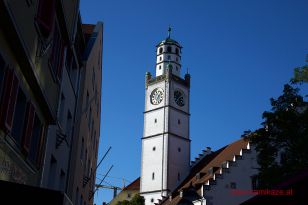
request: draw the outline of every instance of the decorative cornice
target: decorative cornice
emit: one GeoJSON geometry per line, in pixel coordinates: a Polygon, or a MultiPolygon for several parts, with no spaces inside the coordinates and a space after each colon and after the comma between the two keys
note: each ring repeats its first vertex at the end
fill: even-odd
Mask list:
{"type": "Polygon", "coordinates": [[[171,132],[161,132],[163,133],[159,133],[157,134],[144,137],[140,138],[143,139],[147,139],[155,137],[162,135],[167,135],[165,134],[171,135],[178,138],[185,140],[190,142],[191,140],[188,138],[186,138],[184,137],[171,132]]]}

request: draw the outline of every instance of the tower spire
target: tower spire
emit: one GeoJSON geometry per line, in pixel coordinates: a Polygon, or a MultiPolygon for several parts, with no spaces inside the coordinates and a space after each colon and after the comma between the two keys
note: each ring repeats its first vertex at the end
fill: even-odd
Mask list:
{"type": "Polygon", "coordinates": [[[170,38],[171,32],[171,28],[169,24],[168,33],[168,38],[170,38]]]}

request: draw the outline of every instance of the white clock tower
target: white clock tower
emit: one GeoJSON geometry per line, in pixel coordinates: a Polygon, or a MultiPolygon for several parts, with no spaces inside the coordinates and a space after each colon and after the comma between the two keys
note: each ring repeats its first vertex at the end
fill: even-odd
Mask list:
{"type": "Polygon", "coordinates": [[[153,78],[149,72],[146,73],[146,86],[145,101],[144,124],[144,130],[142,140],[141,178],[140,193],[145,199],[145,205],[151,205],[157,202],[164,197],[167,197],[170,192],[174,190],[189,172],[190,166],[190,148],[189,125],[189,103],[190,75],[186,74],[184,78],[181,78],[181,50],[182,48],[178,42],[170,38],[170,33],[171,29],[169,28],[168,37],[157,45],[156,58],[156,76],[153,78]]]}

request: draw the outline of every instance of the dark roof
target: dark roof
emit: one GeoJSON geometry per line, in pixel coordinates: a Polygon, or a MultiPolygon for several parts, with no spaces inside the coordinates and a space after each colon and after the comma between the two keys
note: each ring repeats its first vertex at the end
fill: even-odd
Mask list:
{"type": "Polygon", "coordinates": [[[139,177],[127,186],[123,188],[123,191],[128,190],[140,190],[140,177],[139,177]]]}
{"type": "Polygon", "coordinates": [[[83,33],[86,34],[92,34],[93,30],[94,30],[95,26],[94,24],[83,24],[81,25],[83,33]]]}
{"type": "Polygon", "coordinates": [[[157,47],[164,44],[176,45],[181,48],[183,47],[176,41],[168,37],[168,38],[165,39],[156,45],[156,47],[157,47]]]}

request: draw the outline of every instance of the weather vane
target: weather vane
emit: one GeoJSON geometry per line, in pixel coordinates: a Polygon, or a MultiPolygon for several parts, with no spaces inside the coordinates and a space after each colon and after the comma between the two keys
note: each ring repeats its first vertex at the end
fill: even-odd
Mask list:
{"type": "Polygon", "coordinates": [[[170,38],[171,30],[171,28],[169,24],[168,33],[168,38],[170,38]]]}

